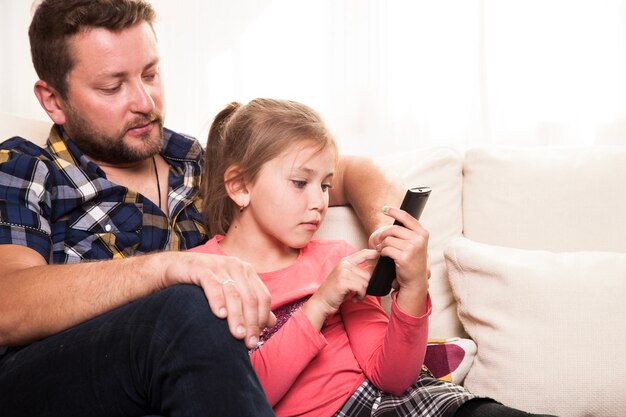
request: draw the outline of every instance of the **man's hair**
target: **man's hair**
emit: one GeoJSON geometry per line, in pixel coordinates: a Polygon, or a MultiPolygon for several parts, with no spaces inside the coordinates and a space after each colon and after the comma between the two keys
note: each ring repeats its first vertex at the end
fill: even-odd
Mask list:
{"type": "Polygon", "coordinates": [[[68,87],[68,75],[76,63],[69,49],[69,39],[78,33],[93,28],[103,28],[116,32],[133,26],[141,22],[147,22],[152,26],[156,18],[156,13],[150,4],[143,0],[43,0],[36,9],[29,30],[29,35],[33,65],[40,79],[45,81],[58,91],[63,99],[67,99],[68,87]]]}
{"type": "Polygon", "coordinates": [[[330,149],[335,153],[335,164],[338,158],[337,146],[334,138],[317,112],[305,105],[294,101],[258,98],[244,105],[234,102],[229,104],[215,117],[209,132],[205,155],[205,163],[202,180],[202,215],[211,237],[217,234],[225,234],[232,222],[233,211],[236,207],[229,197],[224,180],[224,174],[229,167],[236,166],[239,172],[237,178],[232,178],[231,182],[241,180],[247,183],[254,182],[263,165],[295,145],[312,146],[319,152],[330,149]]]}

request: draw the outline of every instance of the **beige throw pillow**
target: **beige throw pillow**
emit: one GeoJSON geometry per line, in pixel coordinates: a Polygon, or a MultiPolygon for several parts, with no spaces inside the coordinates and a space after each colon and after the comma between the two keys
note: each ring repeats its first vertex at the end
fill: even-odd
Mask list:
{"type": "Polygon", "coordinates": [[[506,248],[474,242],[464,238],[457,238],[450,243],[444,253],[452,289],[457,302],[459,317],[468,334],[477,343],[477,355],[464,383],[467,388],[476,393],[490,396],[508,405],[531,412],[550,413],[565,417],[590,416],[626,416],[626,266],[626,253],[600,252],[557,253],[506,248]]]}

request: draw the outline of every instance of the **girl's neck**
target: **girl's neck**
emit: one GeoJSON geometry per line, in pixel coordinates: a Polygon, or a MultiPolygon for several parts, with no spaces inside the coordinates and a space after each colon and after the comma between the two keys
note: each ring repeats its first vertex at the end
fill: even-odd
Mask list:
{"type": "Polygon", "coordinates": [[[251,264],[257,273],[271,272],[285,268],[294,263],[300,254],[300,249],[292,248],[279,241],[268,236],[260,232],[244,233],[243,228],[235,222],[230,227],[224,238],[220,243],[220,248],[226,253],[231,256],[235,256],[242,260],[251,264]]]}

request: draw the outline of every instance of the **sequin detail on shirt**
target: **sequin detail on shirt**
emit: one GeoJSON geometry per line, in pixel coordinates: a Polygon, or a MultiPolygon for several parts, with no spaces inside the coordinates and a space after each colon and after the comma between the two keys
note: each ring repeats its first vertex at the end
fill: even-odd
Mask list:
{"type": "Polygon", "coordinates": [[[255,347],[249,350],[249,355],[261,346],[268,340],[290,319],[293,314],[297,312],[310,297],[309,295],[293,302],[280,307],[273,311],[273,312],[276,317],[276,324],[270,328],[264,329],[260,334],[259,341],[255,347]]]}

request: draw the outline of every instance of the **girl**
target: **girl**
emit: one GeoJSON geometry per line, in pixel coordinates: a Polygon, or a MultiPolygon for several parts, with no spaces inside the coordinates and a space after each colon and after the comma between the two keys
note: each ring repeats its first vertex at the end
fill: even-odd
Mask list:
{"type": "MultiPolygon", "coordinates": [[[[387,228],[377,239],[379,251],[368,249],[357,251],[345,242],[316,240],[314,236],[327,211],[331,185],[338,156],[336,143],[316,112],[304,105],[289,101],[257,99],[243,106],[233,102],[217,115],[209,132],[203,181],[203,212],[212,240],[193,251],[236,256],[251,264],[270,292],[277,325],[261,333],[261,338],[250,358],[276,416],[453,416],[462,404],[476,397],[460,386],[436,380],[422,369],[428,335],[428,319],[431,309],[428,287],[427,248],[428,234],[416,220],[400,209],[388,208],[385,213],[406,225],[387,228]],[[393,257],[397,268],[397,289],[392,295],[391,315],[387,316],[377,298],[364,295],[372,271],[368,265],[380,255],[393,257]]],[[[235,285],[231,279],[222,285],[235,285]]]]}

